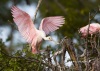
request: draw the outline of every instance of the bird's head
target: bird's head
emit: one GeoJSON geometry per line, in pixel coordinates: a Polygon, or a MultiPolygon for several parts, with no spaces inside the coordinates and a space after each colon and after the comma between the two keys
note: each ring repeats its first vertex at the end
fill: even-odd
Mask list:
{"type": "Polygon", "coordinates": [[[53,41],[52,37],[50,35],[49,37],[48,35],[47,40],[53,41]]]}
{"type": "Polygon", "coordinates": [[[47,40],[55,42],[56,44],[60,44],[59,43],[53,40],[51,36],[49,36],[45,38],[47,39],[47,40]]]}

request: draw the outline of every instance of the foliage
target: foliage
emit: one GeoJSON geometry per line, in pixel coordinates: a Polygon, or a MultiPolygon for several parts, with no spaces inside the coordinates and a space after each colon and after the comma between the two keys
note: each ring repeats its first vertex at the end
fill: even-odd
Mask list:
{"type": "Polygon", "coordinates": [[[32,54],[28,51],[27,50],[25,47],[23,50],[20,50],[13,54],[9,54],[6,48],[7,48],[4,44],[4,42],[3,44],[1,40],[0,43],[0,48],[1,46],[0,51],[0,71],[27,71],[27,70],[31,71],[35,70],[33,71],[42,71],[40,70],[44,68],[42,66],[40,62],[39,64],[39,60],[41,60],[40,56],[38,54],[37,56],[32,54]],[[38,59],[38,60],[35,59],[39,58],[38,59]]]}

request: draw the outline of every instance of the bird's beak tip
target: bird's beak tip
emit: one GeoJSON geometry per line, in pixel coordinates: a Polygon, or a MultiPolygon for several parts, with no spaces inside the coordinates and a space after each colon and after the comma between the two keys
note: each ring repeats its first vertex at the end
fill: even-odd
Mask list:
{"type": "Polygon", "coordinates": [[[56,44],[60,44],[60,43],[53,40],[56,44]]]}
{"type": "Polygon", "coordinates": [[[58,41],[56,44],[60,44],[58,41]]]}

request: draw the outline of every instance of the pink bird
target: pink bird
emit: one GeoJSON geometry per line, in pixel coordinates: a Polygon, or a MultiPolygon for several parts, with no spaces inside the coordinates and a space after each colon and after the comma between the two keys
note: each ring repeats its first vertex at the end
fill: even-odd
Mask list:
{"type": "Polygon", "coordinates": [[[53,40],[50,36],[46,37],[46,35],[47,35],[51,32],[55,31],[56,30],[60,28],[58,27],[60,27],[64,24],[64,20],[65,21],[63,16],[57,16],[51,17],[47,17],[43,19],[42,20],[40,25],[39,30],[35,27],[33,22],[29,15],[30,14],[28,14],[25,12],[14,6],[13,6],[11,10],[13,11],[11,12],[13,17],[15,17],[13,19],[16,24],[18,27],[18,29],[21,34],[26,40],[27,42],[31,44],[32,52],[34,54],[38,53],[39,52],[39,48],[40,44],[42,41],[42,39],[47,40],[53,41],[53,40]]]}
{"type": "Polygon", "coordinates": [[[88,32],[88,27],[89,27],[89,34],[93,35],[94,34],[100,31],[100,24],[96,23],[91,23],[90,26],[90,28],[89,25],[83,26],[85,27],[80,28],[79,32],[81,33],[83,37],[86,37],[88,33],[87,30],[88,32]]]}

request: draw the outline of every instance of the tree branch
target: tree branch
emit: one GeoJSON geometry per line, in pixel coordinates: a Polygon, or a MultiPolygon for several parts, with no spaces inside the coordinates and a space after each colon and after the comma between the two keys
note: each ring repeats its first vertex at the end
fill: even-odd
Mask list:
{"type": "Polygon", "coordinates": [[[66,16],[67,14],[67,13],[64,6],[62,5],[60,5],[62,4],[57,1],[59,0],[54,0],[54,1],[63,12],[66,16]]]}
{"type": "Polygon", "coordinates": [[[36,16],[40,5],[42,1],[43,0],[39,0],[38,3],[37,8],[36,6],[36,10],[34,16],[33,22],[35,22],[36,16]]]}

